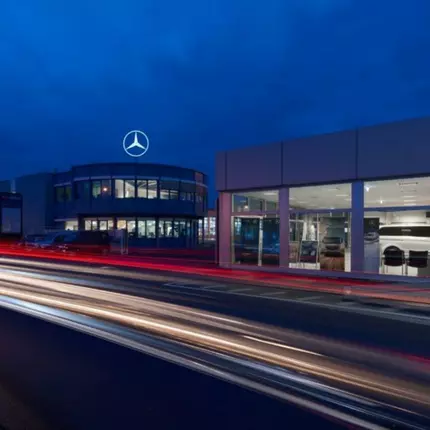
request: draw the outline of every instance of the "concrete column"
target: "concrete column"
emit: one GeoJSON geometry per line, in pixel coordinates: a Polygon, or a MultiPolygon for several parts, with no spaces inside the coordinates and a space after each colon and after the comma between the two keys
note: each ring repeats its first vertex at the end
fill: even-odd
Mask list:
{"type": "Polygon", "coordinates": [[[289,220],[290,222],[289,205],[289,188],[283,188],[279,190],[279,214],[280,218],[279,229],[280,250],[279,261],[280,267],[289,268],[289,239],[290,235],[289,233],[290,229],[289,220]]]}
{"type": "Polygon", "coordinates": [[[364,185],[362,181],[357,181],[352,183],[352,207],[350,227],[351,229],[351,272],[362,272],[364,269],[364,185]]]}
{"type": "Polygon", "coordinates": [[[227,267],[231,266],[232,262],[232,193],[221,192],[219,196],[219,227],[217,240],[219,244],[219,265],[222,266],[227,267]]]}

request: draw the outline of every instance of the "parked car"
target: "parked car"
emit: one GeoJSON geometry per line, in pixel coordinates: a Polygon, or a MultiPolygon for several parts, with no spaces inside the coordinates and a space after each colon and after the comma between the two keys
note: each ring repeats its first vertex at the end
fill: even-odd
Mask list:
{"type": "Polygon", "coordinates": [[[61,237],[61,241],[57,239],[55,246],[55,250],[68,253],[81,253],[98,254],[107,255],[110,249],[110,237],[107,231],[69,231],[61,237]]]}
{"type": "Polygon", "coordinates": [[[406,223],[402,224],[391,224],[380,227],[379,234],[381,253],[384,254],[387,249],[394,250],[400,250],[406,253],[410,251],[430,251],[430,224],[421,224],[406,223]]]}
{"type": "Polygon", "coordinates": [[[33,234],[32,235],[28,235],[26,236],[17,243],[17,246],[22,247],[29,248],[33,248],[37,247],[37,244],[44,239],[45,235],[39,234],[41,235],[33,234]]]}
{"type": "Polygon", "coordinates": [[[65,232],[54,232],[46,234],[34,243],[35,245],[34,247],[39,249],[50,250],[55,250],[57,245],[63,242],[68,233],[67,231],[65,232]]]}

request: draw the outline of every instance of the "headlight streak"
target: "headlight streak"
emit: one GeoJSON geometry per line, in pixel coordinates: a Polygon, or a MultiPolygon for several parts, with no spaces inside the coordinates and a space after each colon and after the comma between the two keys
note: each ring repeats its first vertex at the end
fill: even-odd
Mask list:
{"type": "MultiPolygon", "coordinates": [[[[345,400],[354,401],[368,407],[385,405],[409,412],[408,407],[402,408],[406,401],[430,409],[430,397],[423,385],[415,384],[400,378],[390,378],[341,361],[328,354],[288,344],[291,340],[324,348],[327,352],[341,344],[325,340],[307,340],[308,335],[219,315],[213,313],[127,294],[80,286],[81,280],[75,278],[76,285],[57,281],[66,279],[16,270],[0,270],[0,294],[17,299],[57,309],[61,309],[136,328],[163,338],[184,342],[191,348],[202,348],[208,354],[222,356],[228,361],[264,371],[267,380],[299,384],[305,394],[304,386],[318,390],[323,394],[313,394],[316,399],[324,400],[324,392],[345,400]],[[364,395],[371,394],[369,398],[364,395]]],[[[353,354],[354,348],[343,346],[342,354],[353,354]]],[[[372,359],[378,358],[376,354],[369,353],[372,359]]],[[[203,363],[193,362],[195,366],[201,367],[203,363]]],[[[218,375],[228,379],[224,371],[218,375]]],[[[332,403],[341,402],[343,400],[332,400],[332,403]]]]}
{"type": "Polygon", "coordinates": [[[327,362],[323,366],[316,363],[286,356],[258,346],[254,344],[249,345],[240,342],[240,338],[232,340],[230,336],[215,334],[202,330],[196,331],[192,330],[183,324],[155,321],[153,317],[134,316],[121,311],[104,309],[86,304],[78,304],[68,300],[57,298],[53,299],[25,292],[18,292],[0,286],[0,294],[50,306],[57,307],[67,310],[113,321],[117,323],[129,325],[154,332],[160,335],[165,335],[181,339],[190,343],[211,348],[217,348],[223,351],[244,356],[256,360],[261,360],[274,365],[292,368],[296,371],[303,371],[316,377],[321,377],[357,388],[369,390],[382,395],[389,393],[393,396],[409,400],[430,407],[430,398],[426,395],[408,390],[404,387],[398,388],[392,381],[379,377],[382,383],[371,379],[362,372],[356,375],[351,371],[347,373],[339,369],[331,370],[327,362]]]}

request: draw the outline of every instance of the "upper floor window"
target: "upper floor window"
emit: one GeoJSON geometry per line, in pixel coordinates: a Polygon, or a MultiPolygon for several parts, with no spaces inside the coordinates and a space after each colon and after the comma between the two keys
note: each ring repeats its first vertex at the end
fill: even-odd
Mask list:
{"type": "Polygon", "coordinates": [[[160,183],[160,198],[163,199],[177,200],[179,197],[179,182],[177,181],[163,180],[160,183]]]}
{"type": "Polygon", "coordinates": [[[195,200],[196,202],[204,205],[205,203],[207,191],[205,187],[199,186],[198,185],[196,192],[195,200]]]}
{"type": "Polygon", "coordinates": [[[71,201],[72,199],[72,189],[71,185],[66,185],[64,188],[64,195],[65,201],[71,201]]]}
{"type": "Polygon", "coordinates": [[[158,181],[156,180],[148,180],[148,197],[149,199],[153,199],[158,198],[158,181]]]}
{"type": "Polygon", "coordinates": [[[111,184],[111,180],[110,179],[106,179],[101,181],[101,192],[102,196],[111,196],[112,190],[111,184]]]}
{"type": "Polygon", "coordinates": [[[136,183],[134,179],[115,179],[115,197],[118,198],[135,198],[136,196],[136,183]]]}
{"type": "Polygon", "coordinates": [[[101,181],[92,181],[92,196],[93,198],[97,198],[101,196],[101,181]]]}
{"type": "Polygon", "coordinates": [[[65,186],[61,186],[55,187],[55,201],[58,203],[63,202],[67,202],[72,200],[72,198],[71,185],[67,185],[65,186]]]}
{"type": "Polygon", "coordinates": [[[64,187],[59,186],[61,187],[55,187],[55,198],[56,202],[63,202],[64,200],[64,187]]]}
{"type": "Polygon", "coordinates": [[[148,181],[146,180],[137,180],[136,186],[137,190],[137,197],[140,198],[148,198],[148,181]]]}
{"type": "Polygon", "coordinates": [[[76,199],[89,199],[90,197],[90,181],[85,180],[83,181],[77,181],[74,183],[74,187],[76,199]]]}
{"type": "Polygon", "coordinates": [[[180,199],[183,201],[189,201],[194,202],[195,200],[195,193],[193,192],[181,191],[180,195],[180,199]]]}

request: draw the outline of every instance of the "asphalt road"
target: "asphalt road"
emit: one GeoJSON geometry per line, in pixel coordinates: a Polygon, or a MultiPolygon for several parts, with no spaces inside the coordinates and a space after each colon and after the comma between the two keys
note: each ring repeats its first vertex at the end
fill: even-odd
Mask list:
{"type": "Polygon", "coordinates": [[[158,271],[120,269],[106,266],[100,266],[47,263],[38,261],[19,261],[8,259],[0,259],[0,270],[17,271],[22,274],[71,283],[78,283],[83,286],[110,290],[187,306],[296,330],[371,347],[396,351],[425,358],[430,357],[430,339],[428,335],[430,320],[425,313],[415,314],[401,308],[371,307],[345,301],[343,296],[302,290],[296,287],[291,289],[283,288],[266,287],[261,282],[255,285],[197,276],[190,274],[165,273],[158,271]]]}
{"type": "Polygon", "coordinates": [[[132,429],[228,429],[341,428],[334,423],[300,409],[242,388],[154,358],[115,344],[8,310],[0,309],[0,343],[8,348],[0,348],[0,380],[10,391],[20,395],[20,401],[28,406],[29,410],[38,412],[37,420],[42,423],[38,428],[33,420],[25,427],[12,425],[19,420],[15,416],[7,416],[8,430],[23,429],[53,429],[57,430],[132,429]]]}
{"type": "MultiPolygon", "coordinates": [[[[392,401],[405,410],[428,404],[422,377],[428,370],[429,342],[426,335],[428,327],[428,317],[389,310],[366,309],[342,300],[339,296],[291,289],[274,289],[261,283],[254,285],[185,274],[124,270],[106,266],[74,265],[0,259],[0,295],[12,298],[10,304],[22,300],[30,300],[33,311],[42,305],[57,307],[101,319],[125,325],[120,337],[134,336],[129,328],[143,330],[141,345],[153,342],[160,347],[159,340],[149,341],[148,333],[186,343],[173,355],[187,357],[194,364],[217,361],[223,373],[239,366],[242,377],[251,367],[253,378],[263,371],[252,363],[257,359],[275,368],[260,377],[267,384],[274,369],[290,369],[282,377],[289,381],[288,390],[297,390],[290,383],[307,374],[307,387],[324,387],[328,381],[341,389],[383,404],[392,401]],[[194,350],[185,352],[191,345],[207,355],[199,358],[194,350]],[[249,362],[244,367],[232,357],[241,357],[249,362]],[[324,385],[315,385],[311,378],[318,378],[324,385]],[[337,343],[329,339],[343,340],[337,343]],[[290,371],[296,374],[292,380],[290,371]],[[226,355],[230,356],[225,365],[226,355]]],[[[70,428],[98,428],[91,416],[93,410],[102,410],[102,403],[110,405],[109,398],[90,410],[83,395],[77,396],[77,386],[92,380],[99,370],[86,371],[87,359],[93,365],[97,360],[86,355],[99,347],[93,338],[78,341],[74,351],[63,347],[64,328],[48,325],[51,335],[39,334],[40,322],[2,310],[6,318],[0,325],[0,340],[9,347],[0,353],[0,380],[6,391],[24,393],[23,402],[41,413],[43,419],[49,418],[48,428],[61,428],[60,416],[76,420],[70,428]],[[68,409],[73,402],[66,393],[74,393],[74,404],[85,405],[86,415],[68,409]],[[35,394],[41,377],[46,378],[47,389],[35,394]],[[83,374],[79,373],[70,362],[83,361],[83,374]],[[93,427],[78,427],[90,420],[93,427]],[[47,378],[52,370],[55,376],[47,378]],[[19,331],[23,326],[28,332],[19,331]],[[58,394],[62,389],[66,394],[58,394]]],[[[134,404],[137,391],[131,388],[135,381],[131,358],[118,358],[109,352],[103,365],[109,368],[100,378],[110,380],[114,365],[119,378],[125,378],[122,402],[115,400],[107,415],[115,415],[115,405],[134,404]]],[[[219,417],[228,417],[234,428],[259,428],[267,425],[267,414],[278,416],[276,411],[269,409],[280,403],[272,399],[267,406],[264,399],[261,416],[252,417],[252,422],[241,421],[249,404],[232,409],[230,404],[224,412],[215,408],[219,417]]],[[[159,389],[163,389],[184,370],[165,364],[147,364],[158,376],[159,389]]],[[[231,385],[205,378],[211,402],[229,397],[231,385]]],[[[181,387],[173,391],[168,404],[179,403],[181,408],[173,412],[187,421],[191,419],[183,403],[185,380],[180,378],[181,387]]],[[[293,428],[308,427],[300,420],[317,419],[307,413],[302,417],[296,409],[284,404],[280,409],[294,424],[293,428]]],[[[192,372],[184,394],[192,396],[201,391],[202,376],[192,372]],[[192,378],[197,378],[195,391],[192,378]]],[[[116,423],[111,417],[105,422],[124,427],[122,421],[129,418],[134,425],[140,418],[132,413],[126,419],[122,411],[116,423]]],[[[225,426],[222,422],[212,420],[212,410],[199,406],[198,400],[192,400],[212,423],[225,426]]],[[[160,397],[154,396],[154,408],[158,410],[163,402],[160,397]]],[[[145,383],[153,390],[151,375],[144,373],[145,383]]],[[[173,424],[164,417],[160,428],[168,428],[173,424]]],[[[325,387],[322,399],[330,397],[331,388],[325,387]]],[[[141,354],[142,366],[153,359],[141,354]]],[[[106,398],[107,390],[90,395],[106,398]]],[[[240,400],[242,395],[237,392],[230,398],[240,400]]],[[[121,382],[113,379],[112,386],[121,387],[121,382]]],[[[306,392],[312,398],[321,394],[306,392]]],[[[324,428],[314,422],[309,426],[324,428]]]]}

